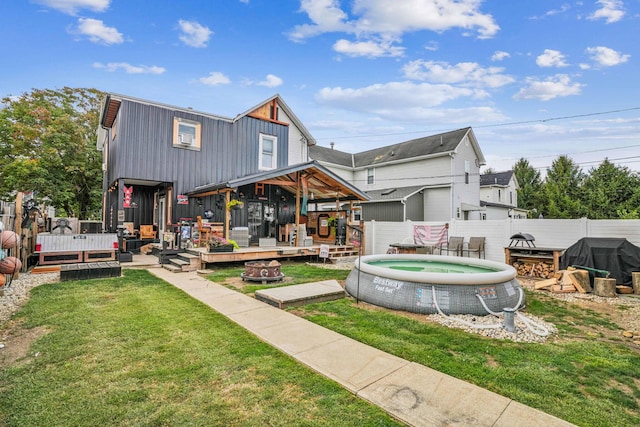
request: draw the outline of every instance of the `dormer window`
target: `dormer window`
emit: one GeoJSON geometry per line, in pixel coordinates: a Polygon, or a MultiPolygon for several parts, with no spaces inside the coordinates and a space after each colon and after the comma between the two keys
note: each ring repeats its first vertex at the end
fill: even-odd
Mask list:
{"type": "Polygon", "coordinates": [[[277,168],[277,137],[270,135],[260,134],[259,145],[259,170],[269,170],[277,168]]]}
{"type": "Polygon", "coordinates": [[[201,145],[201,124],[198,122],[176,117],[174,118],[173,137],[173,146],[176,147],[197,150],[199,150],[201,145]]]}

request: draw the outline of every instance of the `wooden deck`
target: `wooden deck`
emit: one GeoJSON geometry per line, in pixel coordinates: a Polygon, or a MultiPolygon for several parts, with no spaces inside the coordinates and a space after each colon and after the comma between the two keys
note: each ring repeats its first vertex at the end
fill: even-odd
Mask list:
{"type": "MultiPolygon", "coordinates": [[[[213,263],[240,262],[258,260],[287,258],[306,257],[315,257],[319,258],[321,245],[301,246],[289,246],[288,244],[274,247],[260,247],[254,246],[236,249],[232,252],[225,252],[209,253],[206,248],[194,248],[188,249],[188,252],[199,255],[203,266],[213,263]]],[[[346,245],[329,245],[329,259],[332,259],[358,255],[358,248],[346,245]]]]}

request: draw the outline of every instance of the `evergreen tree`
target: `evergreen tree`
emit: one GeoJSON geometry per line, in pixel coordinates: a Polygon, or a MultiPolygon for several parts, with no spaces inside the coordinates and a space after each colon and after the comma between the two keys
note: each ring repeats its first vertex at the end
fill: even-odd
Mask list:
{"type": "Polygon", "coordinates": [[[541,197],[542,180],[540,172],[533,168],[526,159],[520,158],[513,167],[514,174],[517,180],[519,187],[518,192],[518,207],[529,210],[529,216],[537,217],[538,211],[542,208],[541,197]]]}
{"type": "Polygon", "coordinates": [[[571,219],[584,217],[586,212],[582,203],[583,197],[583,189],[582,187],[585,177],[578,165],[573,162],[568,156],[563,155],[554,161],[547,172],[547,176],[542,188],[542,193],[544,200],[543,214],[547,218],[571,219]]]}
{"type": "Polygon", "coordinates": [[[589,219],[611,219],[629,216],[634,210],[637,214],[640,201],[640,178],[625,167],[618,167],[606,159],[596,168],[591,169],[584,181],[583,204],[589,219]]]}

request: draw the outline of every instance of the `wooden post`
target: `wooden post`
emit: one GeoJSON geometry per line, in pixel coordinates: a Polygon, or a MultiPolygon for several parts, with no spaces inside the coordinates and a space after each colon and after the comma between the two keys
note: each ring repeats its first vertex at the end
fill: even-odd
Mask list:
{"type": "Polygon", "coordinates": [[[296,176],[296,192],[295,215],[295,228],[296,232],[295,235],[295,239],[293,243],[295,247],[301,246],[299,245],[300,233],[299,227],[300,225],[300,202],[301,184],[302,186],[301,177],[301,173],[297,171],[296,176]]]}
{"type": "Polygon", "coordinates": [[[230,236],[230,226],[231,214],[230,210],[226,208],[227,204],[230,202],[231,198],[231,193],[232,192],[229,191],[225,192],[225,196],[224,221],[224,236],[227,240],[230,236]]]}
{"type": "Polygon", "coordinates": [[[632,272],[632,282],[634,294],[640,295],[640,272],[632,272]]]}
{"type": "Polygon", "coordinates": [[[594,283],[594,294],[598,296],[607,297],[617,297],[616,288],[616,278],[595,278],[594,283]]]}

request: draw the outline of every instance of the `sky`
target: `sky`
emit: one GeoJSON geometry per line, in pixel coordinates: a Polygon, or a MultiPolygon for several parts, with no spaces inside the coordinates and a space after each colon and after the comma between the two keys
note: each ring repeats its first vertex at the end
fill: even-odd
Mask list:
{"type": "Polygon", "coordinates": [[[640,172],[640,0],[514,0],[156,0],[147,2],[131,0],[5,0],[0,3],[0,59],[0,97],[21,95],[34,89],[91,88],[228,117],[239,115],[278,93],[320,145],[354,153],[471,126],[490,169],[507,171],[522,157],[543,173],[561,155],[567,155],[587,172],[605,159],[640,172]]]}

